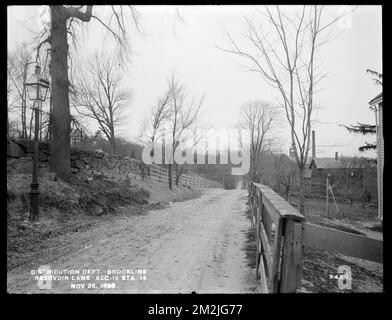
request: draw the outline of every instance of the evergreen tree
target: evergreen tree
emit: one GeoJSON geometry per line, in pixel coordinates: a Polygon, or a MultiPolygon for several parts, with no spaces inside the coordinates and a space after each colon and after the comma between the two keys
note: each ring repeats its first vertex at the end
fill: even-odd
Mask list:
{"type": "MultiPolygon", "coordinates": [[[[374,125],[366,124],[357,122],[357,124],[355,125],[344,126],[349,132],[359,134],[365,135],[372,134],[370,135],[376,134],[376,126],[374,125]]],[[[370,75],[374,76],[373,81],[374,81],[376,85],[378,85],[382,86],[382,74],[370,69],[367,69],[366,72],[372,74],[370,75]]],[[[374,150],[378,147],[376,143],[372,143],[365,142],[365,145],[361,146],[358,148],[360,152],[362,152],[370,150],[374,150]]]]}

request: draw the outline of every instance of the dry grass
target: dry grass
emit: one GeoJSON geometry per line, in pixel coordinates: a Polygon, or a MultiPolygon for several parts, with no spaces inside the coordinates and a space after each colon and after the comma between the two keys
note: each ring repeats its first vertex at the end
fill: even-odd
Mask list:
{"type": "MultiPolygon", "coordinates": [[[[377,217],[378,211],[374,206],[369,206],[361,204],[355,203],[351,205],[347,203],[339,202],[337,204],[339,211],[339,213],[331,200],[329,204],[329,218],[326,213],[326,200],[314,198],[312,199],[307,198],[305,204],[305,216],[307,221],[318,224],[325,224],[325,219],[344,222],[355,227],[355,226],[362,227],[366,226],[366,228],[374,229],[374,231],[383,230],[377,217]]],[[[298,209],[299,199],[298,197],[293,196],[291,202],[294,207],[298,209]]],[[[357,232],[353,231],[353,234],[357,232]]],[[[345,230],[341,230],[344,231],[351,231],[345,230]]]]}
{"type": "Polygon", "coordinates": [[[121,176],[110,179],[98,176],[91,177],[85,176],[75,176],[67,182],[56,178],[54,174],[42,173],[39,178],[40,188],[40,218],[38,222],[29,222],[29,195],[31,176],[26,174],[13,174],[7,176],[7,198],[8,202],[7,211],[7,265],[8,269],[24,264],[33,259],[45,245],[45,240],[67,233],[75,233],[88,228],[108,219],[114,219],[119,215],[133,215],[142,214],[151,209],[158,209],[164,207],[170,202],[181,201],[199,196],[200,192],[186,188],[176,188],[170,191],[167,186],[153,184],[139,180],[134,180],[121,176]]]}
{"type": "Polygon", "coordinates": [[[351,259],[351,262],[333,253],[312,249],[305,246],[304,250],[302,278],[302,284],[306,289],[307,291],[315,293],[341,293],[364,292],[383,292],[383,279],[382,264],[371,262],[359,263],[355,260],[363,260],[361,259],[351,259]],[[331,276],[341,275],[338,272],[338,267],[345,265],[351,267],[352,277],[352,289],[339,289],[337,279],[331,276]],[[370,268],[369,265],[376,265],[377,267],[370,268]]]}

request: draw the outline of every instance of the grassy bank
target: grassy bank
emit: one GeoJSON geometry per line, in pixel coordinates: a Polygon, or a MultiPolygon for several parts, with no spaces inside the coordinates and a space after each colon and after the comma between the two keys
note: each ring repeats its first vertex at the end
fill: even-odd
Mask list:
{"type": "Polygon", "coordinates": [[[32,223],[29,219],[29,190],[32,176],[24,174],[13,174],[7,176],[7,268],[11,269],[35,260],[41,253],[46,251],[46,240],[66,234],[77,234],[99,223],[121,216],[129,216],[143,214],[152,209],[158,209],[166,206],[175,201],[182,201],[199,196],[200,192],[186,188],[174,188],[171,192],[166,185],[159,185],[139,180],[132,180],[120,176],[116,179],[109,179],[102,176],[89,176],[75,175],[67,182],[57,178],[54,174],[44,173],[39,176],[40,190],[40,220],[32,223]]]}

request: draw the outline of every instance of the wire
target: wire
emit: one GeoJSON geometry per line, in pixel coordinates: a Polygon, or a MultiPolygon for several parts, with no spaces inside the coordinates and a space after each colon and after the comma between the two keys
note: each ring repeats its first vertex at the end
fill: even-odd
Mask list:
{"type": "MultiPolygon", "coordinates": [[[[335,148],[345,147],[349,146],[358,139],[359,136],[357,136],[348,143],[343,145],[341,145],[337,144],[337,143],[333,145],[326,145],[324,146],[329,146],[331,147],[327,149],[322,151],[319,151],[319,153],[323,153],[327,152],[332,149],[335,148]]],[[[322,145],[318,145],[317,147],[322,147],[322,145]]]]}
{"type": "Polygon", "coordinates": [[[325,122],[317,120],[313,120],[313,122],[318,124],[325,125],[334,125],[341,126],[342,124],[335,122],[325,122]]]}

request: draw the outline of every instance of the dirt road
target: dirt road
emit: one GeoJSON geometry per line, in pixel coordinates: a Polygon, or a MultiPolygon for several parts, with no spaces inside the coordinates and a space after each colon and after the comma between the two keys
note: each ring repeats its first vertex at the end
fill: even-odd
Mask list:
{"type": "Polygon", "coordinates": [[[249,223],[245,215],[247,194],[245,190],[207,189],[200,198],[173,204],[165,209],[151,211],[144,215],[118,218],[108,221],[86,231],[67,236],[64,243],[74,240],[81,243],[81,248],[67,253],[60,247],[56,258],[50,257],[38,261],[36,265],[13,270],[7,274],[8,292],[13,293],[187,293],[194,291],[200,293],[238,293],[253,292],[254,282],[254,270],[247,266],[244,250],[245,242],[245,232],[249,227],[249,223]],[[50,283],[51,289],[40,289],[30,270],[35,269],[42,265],[47,265],[53,270],[75,270],[73,275],[63,273],[61,279],[57,278],[50,283]],[[107,272],[114,269],[115,273],[107,272]],[[115,288],[108,288],[114,284],[115,288]]]}

